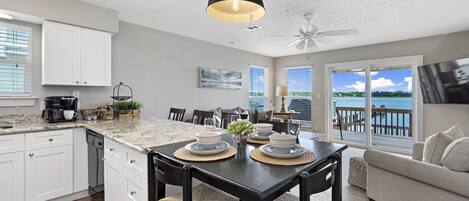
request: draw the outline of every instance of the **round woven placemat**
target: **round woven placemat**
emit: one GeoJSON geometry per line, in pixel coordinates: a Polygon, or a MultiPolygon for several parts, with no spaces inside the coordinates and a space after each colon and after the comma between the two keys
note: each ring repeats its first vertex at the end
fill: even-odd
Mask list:
{"type": "Polygon", "coordinates": [[[275,165],[287,166],[300,165],[310,163],[316,160],[315,155],[315,154],[311,152],[307,152],[303,155],[297,158],[286,159],[274,158],[266,155],[261,152],[259,148],[257,148],[250,152],[250,157],[257,161],[264,163],[275,165]]]}
{"type": "Polygon", "coordinates": [[[202,155],[192,154],[192,153],[188,151],[183,147],[175,151],[173,155],[177,158],[183,160],[187,161],[200,162],[206,162],[219,160],[228,158],[232,156],[236,155],[237,151],[235,147],[230,146],[228,149],[223,152],[218,154],[208,155],[202,155]]]}
{"type": "Polygon", "coordinates": [[[268,139],[266,140],[260,140],[251,138],[247,138],[247,142],[249,143],[258,144],[264,145],[265,144],[269,144],[270,141],[268,139]]]}

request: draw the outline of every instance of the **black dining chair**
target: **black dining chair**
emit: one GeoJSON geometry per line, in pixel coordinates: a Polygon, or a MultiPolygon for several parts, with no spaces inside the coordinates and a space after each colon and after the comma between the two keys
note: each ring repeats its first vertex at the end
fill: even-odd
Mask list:
{"type": "Polygon", "coordinates": [[[178,121],[183,121],[186,109],[172,108],[170,108],[170,110],[168,118],[169,120],[178,121]]]}
{"type": "Polygon", "coordinates": [[[166,160],[158,154],[156,152],[153,158],[155,166],[156,188],[156,200],[159,200],[165,197],[165,193],[164,189],[166,184],[178,186],[181,186],[183,191],[182,194],[182,201],[192,201],[192,184],[191,165],[184,165],[184,166],[168,160],[166,160]]]}
{"type": "Polygon", "coordinates": [[[215,188],[203,183],[198,185],[194,187],[192,185],[192,170],[190,165],[183,165],[176,162],[168,159],[164,157],[157,153],[153,153],[153,158],[155,174],[156,200],[163,201],[186,201],[199,200],[216,200],[233,201],[237,200],[236,198],[215,188]],[[182,187],[182,193],[177,194],[167,197],[165,195],[165,184],[182,187]]]}
{"type": "Polygon", "coordinates": [[[337,169],[337,164],[340,156],[332,156],[331,163],[319,170],[314,172],[302,172],[300,175],[300,196],[299,201],[310,201],[310,197],[311,195],[325,191],[333,186],[336,172],[341,170],[337,169]]]}
{"type": "Polygon", "coordinates": [[[192,122],[198,125],[203,125],[206,118],[213,118],[214,112],[212,111],[206,111],[198,110],[194,110],[192,120],[192,122]]]}

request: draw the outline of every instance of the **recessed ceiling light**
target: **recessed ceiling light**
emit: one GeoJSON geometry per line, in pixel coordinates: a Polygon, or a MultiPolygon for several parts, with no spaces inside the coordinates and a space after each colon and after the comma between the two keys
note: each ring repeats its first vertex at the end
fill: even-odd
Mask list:
{"type": "Polygon", "coordinates": [[[8,14],[2,13],[0,13],[0,18],[5,19],[12,20],[13,18],[13,16],[8,14]]]}

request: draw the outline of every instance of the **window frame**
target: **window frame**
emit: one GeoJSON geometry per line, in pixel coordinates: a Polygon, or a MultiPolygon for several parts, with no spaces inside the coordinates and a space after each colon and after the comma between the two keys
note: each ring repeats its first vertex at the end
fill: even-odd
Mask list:
{"type": "MultiPolygon", "coordinates": [[[[312,82],[314,81],[314,70],[312,65],[308,64],[304,65],[302,65],[288,66],[283,68],[283,82],[288,88],[288,70],[311,69],[311,81],[312,79],[311,86],[311,104],[313,104],[314,98],[314,87],[312,82]]],[[[313,119],[313,112],[311,109],[311,121],[303,120],[294,120],[300,122],[304,127],[311,128],[314,126],[312,125],[313,119]]],[[[296,97],[294,96],[290,96],[290,95],[285,98],[287,98],[287,102],[290,97],[296,97]]],[[[290,90],[289,88],[289,92],[290,94],[290,90]]],[[[288,105],[285,106],[288,107],[288,105]]]]}
{"type": "MultiPolygon", "coordinates": [[[[248,79],[249,77],[248,83],[249,81],[248,90],[248,100],[252,99],[250,98],[253,97],[263,97],[264,101],[264,108],[265,110],[266,103],[269,96],[269,92],[268,87],[269,86],[268,79],[268,72],[269,68],[260,65],[250,64],[249,63],[248,70],[248,79]],[[264,95],[263,96],[251,96],[251,80],[252,76],[251,72],[251,68],[259,69],[263,70],[263,75],[264,79],[263,86],[264,95]]],[[[248,107],[250,108],[250,106],[248,103],[248,107]]]]}
{"type": "Polygon", "coordinates": [[[10,99],[15,97],[22,98],[32,97],[32,42],[32,28],[27,26],[19,25],[11,23],[4,22],[0,22],[0,27],[3,27],[17,30],[27,32],[29,33],[28,42],[28,57],[27,61],[23,62],[4,60],[0,59],[0,63],[3,64],[16,64],[14,65],[20,64],[24,65],[24,75],[25,77],[29,77],[29,80],[25,80],[25,92],[1,92],[0,90],[0,98],[6,99],[10,99]]]}

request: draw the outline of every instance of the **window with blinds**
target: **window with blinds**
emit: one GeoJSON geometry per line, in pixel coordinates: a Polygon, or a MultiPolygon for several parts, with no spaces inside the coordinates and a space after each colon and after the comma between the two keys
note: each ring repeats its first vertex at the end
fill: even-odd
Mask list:
{"type": "Polygon", "coordinates": [[[31,94],[31,72],[30,65],[31,59],[30,42],[31,28],[5,23],[0,23],[0,96],[26,96],[31,94]]]}

